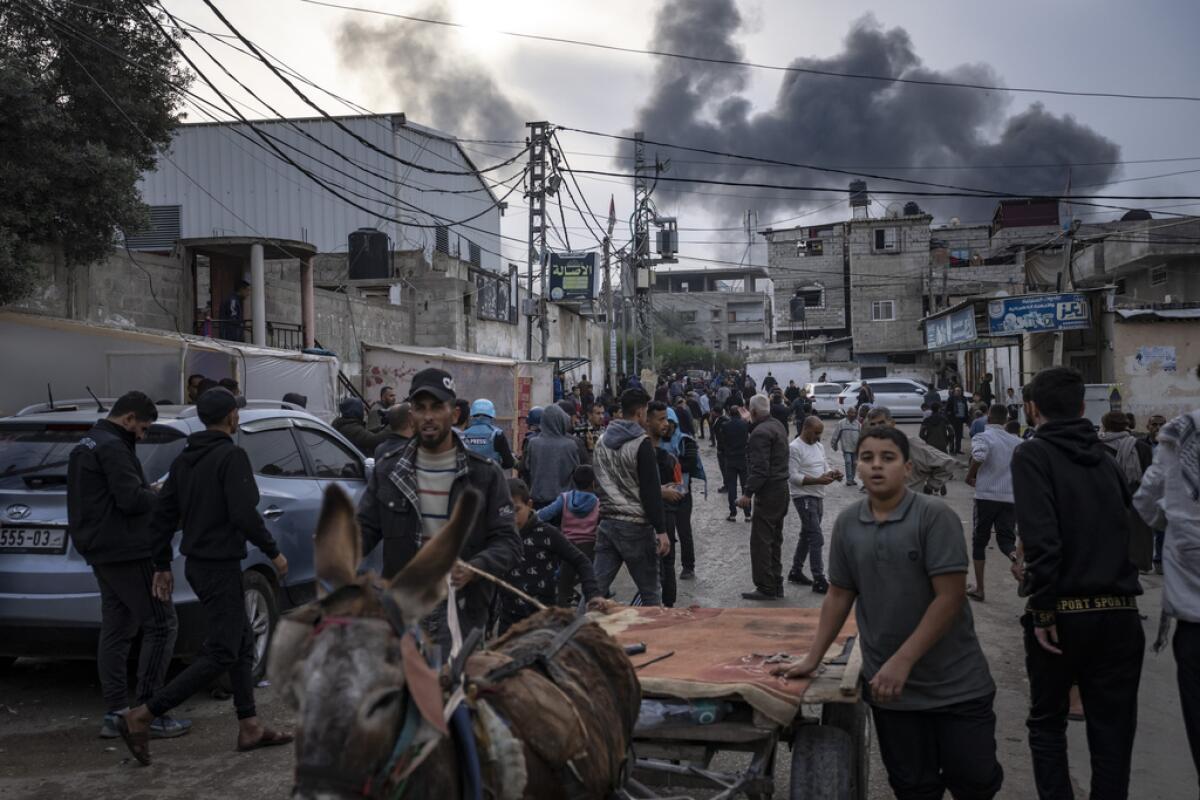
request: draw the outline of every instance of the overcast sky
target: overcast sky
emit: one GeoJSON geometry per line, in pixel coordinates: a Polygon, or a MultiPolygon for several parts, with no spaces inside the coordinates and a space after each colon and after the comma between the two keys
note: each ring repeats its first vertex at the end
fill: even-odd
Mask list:
{"type": "MultiPolygon", "coordinates": [[[[784,65],[803,58],[819,64],[874,64],[871,48],[886,42],[890,51],[875,68],[896,64],[953,77],[991,78],[1004,85],[1145,94],[1200,94],[1200,50],[1194,43],[1200,24],[1200,2],[1180,0],[1140,3],[1010,0],[1004,4],[934,0],[909,3],[683,0],[673,2],[485,0],[445,0],[441,3],[370,0],[331,0],[364,7],[449,19],[475,26],[466,32],[281,0],[215,1],[248,37],[315,82],[375,112],[407,112],[412,120],[464,137],[524,138],[519,121],[532,118],[620,134],[647,123],[653,137],[772,157],[859,166],[968,164],[1037,150],[1050,135],[1030,126],[1022,140],[1017,129],[1032,116],[1062,135],[1059,147],[1102,154],[1119,147],[1118,160],[1197,157],[1194,161],[1124,165],[1104,170],[1103,180],[1123,182],[1076,192],[1200,195],[1200,102],[1139,101],[905,87],[904,101],[866,93],[887,89],[840,78],[804,78],[785,102],[780,95],[785,73],[712,66],[504,37],[489,31],[507,30],[711,55],[724,51],[755,62],[784,65]],[[678,111],[679,83],[704,100],[704,106],[678,111]],[[736,97],[739,124],[715,123],[721,105],[736,97]],[[1198,169],[1196,173],[1139,181],[1127,179],[1198,169]],[[873,114],[860,114],[852,96],[870,104],[873,114]]],[[[797,217],[804,223],[846,218],[845,203],[799,200],[780,192],[690,186],[699,193],[663,195],[658,206],[685,228],[740,228],[745,208],[756,210],[760,224],[797,217]]],[[[766,263],[761,245],[746,254],[744,231],[683,230],[683,254],[766,263]]],[[[259,65],[227,48],[216,47],[232,69],[284,113],[310,117],[311,110],[259,65]]],[[[561,139],[575,168],[627,171],[628,144],[563,132],[561,139]]],[[[619,219],[630,213],[633,191],[625,180],[580,176],[592,207],[603,218],[614,193],[619,219]]],[[[782,171],[747,173],[740,166],[719,177],[844,186],[846,177],[782,171]]],[[[169,10],[202,29],[224,31],[200,0],[167,0],[169,10]]],[[[956,209],[951,201],[934,202],[938,223],[956,214],[965,220],[986,218],[986,208],[956,209]]],[[[962,169],[896,173],[947,183],[966,182],[962,169]]],[[[525,211],[513,207],[503,225],[507,235],[525,237],[525,211]]],[[[1004,175],[971,172],[972,185],[1003,189],[1004,175]]],[[[567,217],[572,243],[592,244],[577,215],[567,217]]],[[[700,165],[678,165],[674,175],[712,175],[716,170],[700,165]]],[[[333,99],[313,95],[329,113],[352,113],[333,99]]],[[[512,150],[478,146],[472,156],[487,164],[485,152],[508,153],[512,150]]],[[[524,261],[520,245],[504,246],[509,260],[524,261]]],[[[225,80],[230,95],[254,102],[225,80]]],[[[662,157],[706,159],[676,152],[662,157]]],[[[1106,212],[1088,220],[1116,218],[1106,212]]]]}

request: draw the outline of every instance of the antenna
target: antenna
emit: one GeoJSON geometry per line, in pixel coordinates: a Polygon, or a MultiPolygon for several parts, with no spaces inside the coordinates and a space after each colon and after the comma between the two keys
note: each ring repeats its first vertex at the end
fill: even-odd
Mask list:
{"type": "Polygon", "coordinates": [[[49,381],[47,384],[47,390],[50,410],[54,410],[55,407],[52,393],[51,384],[49,381]]]}
{"type": "Polygon", "coordinates": [[[90,386],[84,386],[88,393],[96,403],[98,412],[103,413],[108,411],[100,400],[90,388],[90,386]]]}

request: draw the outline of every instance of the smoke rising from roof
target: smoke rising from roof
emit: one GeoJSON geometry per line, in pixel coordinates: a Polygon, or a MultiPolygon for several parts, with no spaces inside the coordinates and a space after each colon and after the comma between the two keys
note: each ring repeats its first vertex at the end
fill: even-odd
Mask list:
{"type": "MultiPolygon", "coordinates": [[[[445,28],[391,20],[376,26],[350,19],[342,24],[337,36],[337,48],[342,64],[366,75],[378,86],[378,103],[402,110],[416,122],[434,127],[452,136],[512,139],[524,139],[526,121],[534,118],[534,114],[506,96],[483,65],[448,42],[445,28]]],[[[452,16],[442,3],[433,3],[412,13],[419,16],[446,19],[452,16]]]]}
{"type": "MultiPolygon", "coordinates": [[[[750,69],[659,57],[650,94],[638,112],[635,130],[645,131],[646,138],[704,148],[828,166],[956,166],[965,168],[942,171],[876,169],[872,172],[982,189],[1017,193],[1062,192],[1067,182],[1067,168],[986,169],[987,165],[1076,163],[1118,160],[1120,146],[1068,115],[1058,117],[1037,103],[1009,116],[1009,94],[784,72],[773,107],[756,110],[745,96],[750,69]]],[[[829,58],[796,58],[792,66],[848,73],[998,85],[1002,81],[987,64],[966,64],[942,72],[923,66],[905,29],[885,29],[869,14],[852,24],[840,53],[829,58]]],[[[672,0],[661,7],[655,20],[655,49],[739,60],[747,57],[735,38],[744,23],[733,0],[672,0]]],[[[747,168],[742,161],[734,167],[675,163],[670,176],[846,187],[849,177],[791,168],[747,168]]],[[[827,205],[829,200],[782,199],[780,190],[762,190],[760,200],[682,195],[681,202],[703,204],[725,213],[739,213],[750,205],[768,214],[827,205]]],[[[940,216],[974,220],[990,218],[996,200],[916,198],[922,207],[940,216]]],[[[1104,183],[1113,178],[1114,166],[1073,167],[1072,187],[1104,183]]],[[[714,157],[664,150],[659,158],[710,159],[714,157]]],[[[661,199],[688,184],[659,184],[655,195],[661,199]]],[[[869,189],[904,189],[905,185],[869,180],[869,189]]],[[[890,196],[882,202],[904,202],[904,196],[890,196]]],[[[731,189],[742,196],[754,190],[731,189]]],[[[693,187],[712,193],[712,186],[693,187]]]]}

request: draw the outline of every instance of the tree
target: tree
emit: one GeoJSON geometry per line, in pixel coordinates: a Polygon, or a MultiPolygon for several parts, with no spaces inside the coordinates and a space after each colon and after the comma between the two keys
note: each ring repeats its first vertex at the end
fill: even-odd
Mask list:
{"type": "Polygon", "coordinates": [[[118,231],[144,229],[148,218],[135,185],[142,173],[154,167],[156,154],[167,145],[179,120],[182,95],[191,78],[176,61],[172,46],[150,22],[141,0],[14,0],[0,6],[0,184],[0,305],[19,299],[32,290],[32,249],[43,244],[58,250],[69,267],[90,263],[110,253],[118,231]]]}

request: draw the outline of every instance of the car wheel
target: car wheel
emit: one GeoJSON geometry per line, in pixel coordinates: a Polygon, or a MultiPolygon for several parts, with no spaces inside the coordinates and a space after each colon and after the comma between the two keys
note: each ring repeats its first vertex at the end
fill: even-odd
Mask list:
{"type": "MultiPolygon", "coordinates": [[[[279,618],[278,604],[274,589],[269,580],[258,572],[251,570],[243,574],[243,591],[247,622],[254,637],[253,654],[252,677],[256,684],[265,677],[269,645],[279,618]]],[[[221,676],[219,686],[226,691],[233,691],[228,674],[221,676]]]]}

